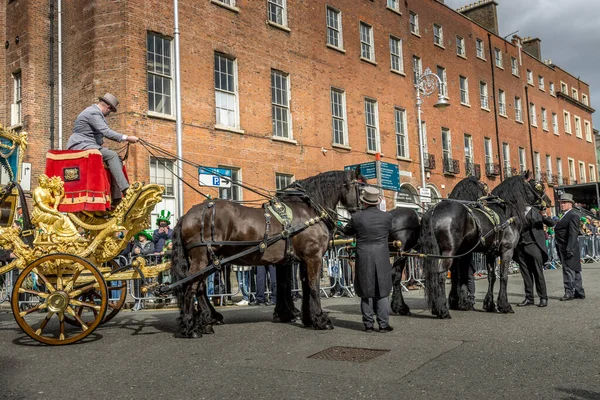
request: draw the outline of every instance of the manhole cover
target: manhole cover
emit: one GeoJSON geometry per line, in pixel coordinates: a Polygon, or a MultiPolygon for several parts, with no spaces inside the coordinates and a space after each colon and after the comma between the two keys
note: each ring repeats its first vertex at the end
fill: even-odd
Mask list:
{"type": "Polygon", "coordinates": [[[335,361],[365,362],[389,352],[389,350],[381,349],[373,349],[349,347],[334,346],[307,357],[310,358],[335,361]]]}

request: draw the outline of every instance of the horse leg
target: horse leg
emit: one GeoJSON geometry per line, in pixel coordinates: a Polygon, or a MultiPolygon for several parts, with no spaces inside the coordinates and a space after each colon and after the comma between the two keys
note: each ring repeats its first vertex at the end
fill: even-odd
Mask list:
{"type": "Polygon", "coordinates": [[[448,297],[449,309],[454,310],[460,310],[459,303],[459,293],[458,289],[459,287],[459,279],[460,273],[459,269],[460,265],[460,259],[453,259],[450,269],[451,277],[451,287],[450,292],[448,297]]]}
{"type": "Polygon", "coordinates": [[[322,309],[320,301],[320,271],[322,267],[322,263],[321,258],[313,256],[305,261],[304,270],[302,281],[303,287],[302,321],[305,326],[320,330],[329,329],[333,329],[330,319],[322,309]]]}
{"type": "Polygon", "coordinates": [[[501,257],[500,272],[500,285],[498,297],[498,311],[502,313],[514,313],[512,307],[508,301],[507,287],[508,279],[508,272],[513,255],[513,248],[503,250],[501,257]]]}
{"type": "MultiPolygon", "coordinates": [[[[447,300],[445,291],[445,287],[447,276],[447,271],[451,266],[452,260],[446,259],[440,259],[432,260],[430,259],[425,261],[427,281],[426,287],[428,303],[433,315],[434,315],[441,319],[447,319],[451,318],[448,308],[447,300]]],[[[446,253],[445,255],[451,255],[446,253]]]]}
{"type": "Polygon", "coordinates": [[[182,287],[178,293],[180,308],[180,315],[177,320],[180,336],[186,338],[198,338],[202,336],[202,334],[197,325],[198,322],[197,313],[195,309],[194,301],[197,283],[191,283],[193,284],[188,284],[182,287]]]}
{"type": "Polygon", "coordinates": [[[459,288],[458,293],[458,309],[464,311],[468,311],[474,309],[473,301],[469,297],[469,292],[468,285],[470,279],[473,279],[471,266],[472,262],[472,253],[471,253],[459,259],[459,271],[458,284],[459,288]]]}
{"type": "Polygon", "coordinates": [[[212,327],[214,320],[212,316],[212,313],[214,310],[211,303],[208,299],[206,291],[206,285],[204,281],[198,285],[196,293],[197,305],[198,309],[196,313],[196,324],[199,331],[203,334],[210,334],[214,333],[214,329],[212,327]]]}
{"type": "Polygon", "coordinates": [[[402,293],[402,277],[407,261],[407,257],[399,257],[394,263],[392,269],[393,288],[391,306],[391,311],[399,315],[405,315],[410,316],[411,314],[410,310],[408,306],[404,301],[402,293]]]}
{"type": "Polygon", "coordinates": [[[488,290],[485,298],[483,303],[483,307],[485,311],[490,312],[496,312],[496,306],[494,302],[493,292],[494,286],[496,280],[495,269],[496,259],[495,255],[486,254],[486,262],[488,282],[488,290]]]}
{"type": "Polygon", "coordinates": [[[276,265],[276,272],[277,292],[275,309],[273,313],[273,322],[281,322],[286,323],[291,322],[295,322],[296,319],[292,295],[292,276],[293,264],[287,264],[285,265],[276,265]]]}

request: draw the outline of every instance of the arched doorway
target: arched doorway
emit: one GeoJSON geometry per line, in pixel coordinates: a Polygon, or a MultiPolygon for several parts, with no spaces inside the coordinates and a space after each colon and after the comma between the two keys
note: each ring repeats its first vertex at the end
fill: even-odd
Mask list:
{"type": "Polygon", "coordinates": [[[417,190],[411,184],[403,183],[400,188],[396,195],[395,202],[395,207],[403,207],[415,209],[417,210],[420,209],[419,202],[419,198],[417,190]]]}
{"type": "Polygon", "coordinates": [[[432,196],[430,205],[431,204],[436,204],[440,201],[442,197],[441,193],[434,184],[427,184],[427,186],[431,191],[431,196],[432,196]]]}

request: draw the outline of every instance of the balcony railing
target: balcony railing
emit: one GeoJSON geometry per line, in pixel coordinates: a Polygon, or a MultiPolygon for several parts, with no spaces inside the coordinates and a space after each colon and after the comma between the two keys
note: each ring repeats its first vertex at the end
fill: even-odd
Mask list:
{"type": "Polygon", "coordinates": [[[447,174],[455,174],[455,175],[460,173],[460,164],[459,160],[444,157],[443,162],[443,172],[447,174]]]}
{"type": "Polygon", "coordinates": [[[499,176],[500,174],[500,165],[497,163],[486,163],[485,165],[486,175],[489,176],[499,176]]]}
{"type": "Polygon", "coordinates": [[[506,178],[518,175],[518,172],[516,168],[514,167],[506,166],[503,168],[504,178],[506,178]]]}
{"type": "Polygon", "coordinates": [[[467,177],[472,176],[476,178],[476,179],[480,179],[481,177],[481,169],[480,164],[477,164],[469,162],[465,162],[465,174],[467,177]]]}
{"type": "Polygon", "coordinates": [[[558,177],[550,172],[546,172],[542,174],[545,175],[545,182],[550,186],[554,186],[558,185],[558,177]]]}
{"type": "Polygon", "coordinates": [[[432,170],[436,168],[435,156],[434,154],[424,153],[424,168],[430,170],[432,170]]]}
{"type": "Polygon", "coordinates": [[[565,184],[565,180],[563,176],[561,175],[557,175],[557,185],[560,186],[565,184]]]}

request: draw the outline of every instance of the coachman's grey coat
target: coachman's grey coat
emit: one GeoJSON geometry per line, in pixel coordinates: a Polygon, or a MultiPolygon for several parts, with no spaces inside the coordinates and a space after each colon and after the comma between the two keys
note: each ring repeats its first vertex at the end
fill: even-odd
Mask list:
{"type": "Polygon", "coordinates": [[[555,235],[556,247],[563,267],[567,267],[577,272],[581,271],[580,248],[579,249],[578,237],[580,233],[580,221],[581,215],[574,209],[572,209],[558,221],[555,227],[555,235]]]}
{"type": "Polygon", "coordinates": [[[388,238],[392,228],[392,215],[382,211],[375,207],[369,207],[366,209],[353,215],[349,223],[344,227],[343,232],[347,235],[356,235],[356,239],[355,288],[356,294],[362,298],[380,298],[388,296],[392,288],[392,278],[388,244],[388,238]]]}

